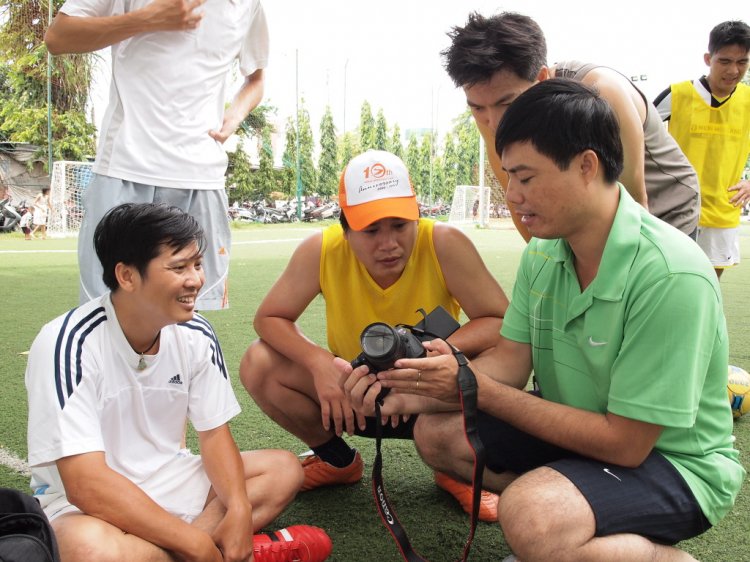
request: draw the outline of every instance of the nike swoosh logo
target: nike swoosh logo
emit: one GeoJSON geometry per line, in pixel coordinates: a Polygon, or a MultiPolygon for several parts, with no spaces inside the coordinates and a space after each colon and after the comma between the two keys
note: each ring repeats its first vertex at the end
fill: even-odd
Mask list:
{"type": "Polygon", "coordinates": [[[620,481],[622,481],[621,479],[609,470],[609,469],[606,468],[602,470],[604,471],[604,472],[612,476],[620,481]]]}
{"type": "Polygon", "coordinates": [[[590,345],[593,346],[601,346],[606,345],[607,342],[595,342],[590,336],[589,341],[590,345]]]}

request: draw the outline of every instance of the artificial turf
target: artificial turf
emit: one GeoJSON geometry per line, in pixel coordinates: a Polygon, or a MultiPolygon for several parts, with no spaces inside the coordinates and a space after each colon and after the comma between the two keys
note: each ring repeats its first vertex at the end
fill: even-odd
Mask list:
{"type": "MultiPolygon", "coordinates": [[[[28,349],[42,325],[78,304],[76,239],[55,239],[26,242],[20,234],[0,234],[0,450],[25,460],[27,404],[23,379],[28,349]]],[[[275,447],[301,453],[308,448],[268,419],[251,400],[237,379],[239,362],[247,345],[257,337],[251,322],[257,306],[283,269],[300,240],[322,225],[295,224],[289,225],[259,225],[234,231],[229,277],[230,310],[203,313],[215,327],[243,412],[229,424],[241,450],[275,447]]],[[[372,440],[351,438],[365,460],[366,477],[358,484],[310,491],[300,495],[274,523],[275,528],[305,523],[322,527],[330,534],[334,546],[330,561],[380,562],[401,560],[398,549],[381,522],[374,503],[369,477],[376,448],[372,440]]],[[[469,532],[469,519],[451,496],[434,486],[431,471],[420,461],[411,442],[395,441],[384,443],[384,481],[391,500],[416,549],[424,558],[437,562],[459,559],[469,532]]],[[[720,524],[699,537],[679,545],[702,562],[750,561],[750,487],[746,482],[734,508],[720,524]]],[[[727,270],[721,283],[730,339],[730,363],[750,370],[750,263],[727,270]]],[[[471,237],[489,268],[510,296],[524,243],[507,221],[500,221],[483,230],[468,225],[462,229],[471,237]]],[[[502,560],[510,551],[497,524],[480,523],[470,560],[502,560]]],[[[325,316],[323,299],[317,298],[298,321],[305,333],[317,343],[325,343],[325,316]]],[[[733,424],[743,464],[750,468],[750,413],[733,424]]],[[[28,492],[28,478],[0,464],[0,485],[28,492]]],[[[750,257],[750,224],[741,224],[741,250],[750,257]]],[[[197,452],[198,446],[194,431],[189,432],[187,444],[197,452]]]]}

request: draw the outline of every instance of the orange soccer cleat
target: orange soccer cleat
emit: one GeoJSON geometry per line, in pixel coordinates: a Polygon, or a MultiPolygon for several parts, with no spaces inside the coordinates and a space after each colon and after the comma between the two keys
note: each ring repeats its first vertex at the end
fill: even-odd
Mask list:
{"type": "Polygon", "coordinates": [[[316,455],[309,456],[303,460],[302,464],[305,476],[304,483],[299,491],[307,491],[317,487],[340,484],[350,484],[361,480],[363,473],[363,461],[359,452],[356,453],[355,457],[351,464],[343,468],[337,468],[328,463],[323,461],[316,455]]]}
{"type": "MultiPolygon", "coordinates": [[[[472,486],[458,481],[443,473],[435,471],[434,476],[435,481],[438,487],[448,492],[456,498],[467,513],[471,514],[472,508],[472,499],[473,491],[472,486]]],[[[481,496],[479,514],[479,519],[488,522],[494,522],[498,521],[498,511],[499,495],[483,490],[482,489],[481,496]]]]}

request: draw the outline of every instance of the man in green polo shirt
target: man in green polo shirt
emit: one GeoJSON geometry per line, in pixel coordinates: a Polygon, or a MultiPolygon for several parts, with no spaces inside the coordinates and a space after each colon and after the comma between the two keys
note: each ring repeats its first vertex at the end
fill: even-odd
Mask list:
{"type": "MultiPolygon", "coordinates": [[[[648,214],[617,181],[624,162],[618,122],[611,108],[592,87],[573,81],[552,78],[530,88],[511,104],[498,127],[495,145],[510,179],[506,194],[533,236],[524,254],[497,348],[471,365],[478,381],[478,430],[487,450],[484,487],[502,493],[498,509],[500,524],[510,546],[522,562],[557,560],[594,561],[695,560],[671,545],[700,534],[719,522],[733,505],[745,475],[731,442],[732,418],[726,394],[728,343],[719,285],[705,254],[687,236],[648,214]],[[532,369],[539,391],[525,392],[532,369]]],[[[415,441],[422,457],[434,469],[470,481],[474,463],[458,412],[457,362],[446,343],[437,340],[426,345],[430,357],[397,361],[398,369],[373,376],[338,363],[343,388],[354,408],[369,414],[381,386],[394,389],[385,400],[381,414],[425,412],[415,425],[415,441]]]]}

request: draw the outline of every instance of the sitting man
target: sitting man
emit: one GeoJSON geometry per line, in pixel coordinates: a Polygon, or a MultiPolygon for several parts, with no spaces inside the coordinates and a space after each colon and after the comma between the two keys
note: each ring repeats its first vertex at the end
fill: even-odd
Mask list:
{"type": "MultiPolygon", "coordinates": [[[[624,162],[616,115],[594,88],[573,80],[550,79],[528,89],[509,106],[497,131],[496,149],[509,176],[508,195],[533,237],[521,261],[511,302],[495,349],[472,363],[478,386],[478,430],[487,450],[484,484],[502,494],[498,508],[501,527],[511,548],[523,562],[695,560],[671,545],[700,534],[723,519],[737,498],[745,473],[732,446],[732,418],[726,394],[728,342],[718,281],[699,245],[645,211],[617,181],[624,162]],[[533,369],[540,393],[524,392],[533,369]]],[[[348,399],[360,413],[372,412],[375,394],[384,386],[394,389],[384,400],[383,415],[430,411],[436,398],[458,410],[457,361],[443,341],[434,341],[424,347],[443,356],[396,361],[397,369],[376,375],[379,383],[366,390],[377,378],[336,359],[348,399]]],[[[467,478],[473,472],[473,454],[463,436],[462,415],[444,412],[419,416],[414,433],[419,452],[432,468],[467,478]]]]}
{"type": "MultiPolygon", "coordinates": [[[[286,268],[258,308],[253,325],[261,338],[250,346],[239,369],[242,382],[255,401],[277,423],[306,443],[314,454],[302,462],[306,473],[302,491],[324,485],[357,482],[363,475],[363,460],[342,438],[343,433],[375,437],[375,419],[354,414],[338,384],[338,372],[333,365],[334,355],[351,362],[361,351],[360,334],[372,322],[416,324],[421,320],[420,308],[429,313],[441,304],[457,321],[462,308],[470,320],[449,338],[472,358],[495,346],[508,302],[504,292],[483,263],[475,247],[461,231],[446,224],[419,218],[418,206],[406,166],[397,156],[383,151],[369,151],[352,159],[340,180],[341,225],[332,226],[303,240],[286,268]],[[302,333],[295,321],[321,292],[326,302],[328,350],[313,342],[302,333]]],[[[466,509],[471,507],[470,487],[436,473],[437,484],[455,495],[466,509]]],[[[384,431],[384,437],[411,439],[414,416],[401,424],[396,416],[384,431]]],[[[484,494],[481,517],[487,520],[497,520],[497,495],[484,494]]]]}
{"type": "Polygon", "coordinates": [[[193,312],[197,295],[205,280],[201,264],[206,235],[193,217],[174,207],[156,204],[126,204],[113,208],[97,225],[94,246],[103,267],[103,279],[111,292],[63,315],[42,328],[31,349],[26,375],[29,403],[28,447],[33,489],[55,530],[63,562],[86,560],[288,561],[300,559],[322,562],[330,552],[330,540],[321,529],[295,525],[276,534],[253,536],[253,532],[269,524],[293,500],[304,478],[297,459],[285,450],[239,452],[226,422],[240,412],[216,337],[208,321],[193,312]],[[196,457],[180,447],[186,415],[197,430],[202,455],[196,457]]]}

